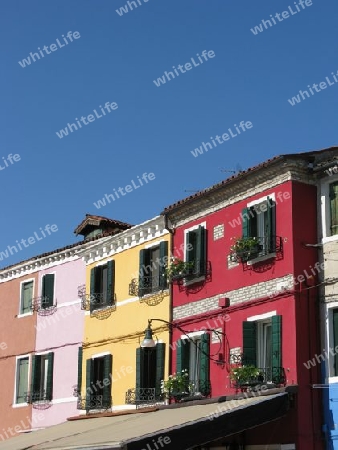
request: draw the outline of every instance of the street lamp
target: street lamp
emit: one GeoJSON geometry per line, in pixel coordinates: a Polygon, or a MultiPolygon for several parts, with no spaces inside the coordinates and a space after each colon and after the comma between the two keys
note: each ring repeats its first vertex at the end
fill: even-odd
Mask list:
{"type": "MultiPolygon", "coordinates": [[[[148,325],[145,331],[145,336],[143,340],[140,344],[141,348],[155,348],[156,344],[153,338],[153,332],[151,326],[152,321],[159,321],[176,328],[180,331],[186,335],[190,342],[197,347],[198,347],[197,343],[192,339],[189,336],[190,331],[184,330],[178,325],[167,321],[162,319],[148,319],[148,325]]],[[[208,359],[215,362],[218,364],[225,365],[224,355],[219,352],[219,358],[214,358],[208,354],[208,359]]],[[[227,338],[226,334],[216,329],[204,328],[203,331],[211,331],[217,334],[217,336],[221,335],[227,338]]],[[[200,348],[199,349],[203,354],[204,352],[200,348]]]]}

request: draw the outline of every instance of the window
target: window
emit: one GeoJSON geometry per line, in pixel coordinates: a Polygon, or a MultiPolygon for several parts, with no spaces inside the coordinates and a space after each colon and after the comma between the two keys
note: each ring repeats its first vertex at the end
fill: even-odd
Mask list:
{"type": "Polygon", "coordinates": [[[151,393],[150,389],[155,389],[155,395],[158,399],[161,393],[161,382],[164,378],[165,350],[165,343],[157,343],[155,348],[142,348],[140,347],[136,349],[136,396],[138,400],[142,399],[146,400],[147,395],[153,399],[154,394],[151,393]]]}
{"type": "Polygon", "coordinates": [[[243,365],[251,365],[260,368],[264,377],[264,381],[282,382],[283,371],[282,366],[282,343],[281,339],[282,323],[282,316],[277,315],[265,320],[257,321],[247,321],[243,322],[243,357],[242,361],[243,365]]]}
{"type": "Polygon", "coordinates": [[[32,367],[31,390],[31,401],[33,402],[47,400],[51,401],[53,392],[53,372],[54,352],[49,353],[44,355],[34,355],[32,359],[32,367]]]}
{"type": "Polygon", "coordinates": [[[97,309],[106,307],[114,304],[114,299],[115,295],[114,291],[115,277],[115,261],[111,260],[106,264],[94,267],[91,271],[90,290],[90,311],[97,309]]]}
{"type": "Polygon", "coordinates": [[[27,401],[28,384],[29,364],[29,357],[23,357],[18,359],[17,358],[16,376],[16,380],[15,403],[17,404],[26,403],[27,401]]]}
{"type": "Polygon", "coordinates": [[[189,383],[193,383],[195,392],[199,392],[207,396],[210,392],[209,366],[210,356],[210,336],[208,333],[204,333],[198,336],[194,336],[187,339],[182,339],[178,341],[176,367],[176,372],[180,372],[183,370],[187,370],[189,375],[189,383]]]}
{"type": "Polygon", "coordinates": [[[197,229],[191,230],[186,233],[186,250],[185,261],[191,263],[193,268],[189,269],[190,275],[187,279],[192,278],[190,279],[201,277],[206,275],[206,263],[207,265],[206,256],[206,230],[204,226],[199,226],[197,229]]]}
{"type": "Polygon", "coordinates": [[[41,308],[45,309],[50,307],[53,306],[54,302],[54,287],[55,275],[53,274],[47,274],[43,276],[42,281],[42,288],[41,297],[42,295],[41,304],[41,308]]]}
{"type": "MultiPolygon", "coordinates": [[[[333,310],[332,308],[332,317],[331,321],[332,333],[333,345],[330,345],[331,348],[335,349],[338,344],[338,308],[334,308],[333,310]]],[[[333,377],[338,376],[338,353],[334,350],[334,355],[331,359],[330,370],[330,376],[333,377]]]]}
{"type": "Polygon", "coordinates": [[[330,184],[329,188],[330,208],[330,235],[332,236],[338,234],[338,182],[337,182],[330,184]]]}
{"type": "Polygon", "coordinates": [[[32,301],[33,297],[33,292],[34,282],[32,279],[31,281],[27,281],[22,283],[21,286],[21,291],[20,310],[20,314],[27,314],[31,312],[32,301]]]}
{"type": "Polygon", "coordinates": [[[276,203],[271,198],[267,197],[266,199],[259,203],[243,209],[242,213],[243,225],[242,233],[244,238],[254,237],[258,239],[258,247],[257,256],[261,256],[276,252],[276,203]]]}
{"type": "Polygon", "coordinates": [[[91,358],[86,361],[86,409],[100,409],[104,408],[106,409],[111,407],[111,384],[112,362],[112,355],[109,354],[101,357],[91,358]]]}
{"type": "Polygon", "coordinates": [[[164,241],[157,246],[147,249],[140,250],[139,279],[139,297],[159,291],[167,288],[167,278],[165,274],[165,264],[168,253],[168,242],[164,241]]]}

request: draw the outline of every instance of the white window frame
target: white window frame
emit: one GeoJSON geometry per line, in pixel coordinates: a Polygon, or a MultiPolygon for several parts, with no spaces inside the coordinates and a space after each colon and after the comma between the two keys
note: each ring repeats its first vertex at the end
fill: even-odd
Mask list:
{"type": "Polygon", "coordinates": [[[18,366],[18,362],[19,360],[28,358],[28,366],[27,387],[28,392],[29,390],[30,382],[31,362],[31,355],[29,354],[24,354],[26,355],[22,355],[16,356],[15,365],[15,369],[14,390],[14,395],[12,407],[14,408],[18,408],[28,406],[27,402],[18,403],[16,402],[17,396],[17,386],[18,366]]]}
{"type": "Polygon", "coordinates": [[[328,351],[330,347],[335,353],[335,349],[331,343],[334,344],[333,327],[333,309],[338,309],[338,301],[330,303],[327,307],[326,314],[326,321],[325,345],[326,355],[330,356],[325,358],[323,362],[326,366],[326,381],[329,383],[338,383],[338,376],[332,376],[333,372],[333,355],[328,351]]]}
{"type": "Polygon", "coordinates": [[[16,317],[20,318],[28,316],[33,315],[33,311],[31,308],[31,311],[27,313],[21,313],[22,307],[22,300],[23,302],[22,295],[22,291],[23,285],[29,282],[33,282],[32,299],[32,301],[34,297],[35,283],[35,279],[33,278],[28,278],[30,279],[26,279],[20,282],[20,296],[19,309],[19,313],[16,317]]]}
{"type": "Polygon", "coordinates": [[[329,177],[325,178],[321,181],[321,187],[320,191],[321,201],[321,208],[322,230],[322,239],[323,243],[332,242],[338,240],[338,234],[331,236],[330,227],[331,220],[330,213],[329,186],[334,183],[338,182],[338,175],[334,175],[329,177]]]}

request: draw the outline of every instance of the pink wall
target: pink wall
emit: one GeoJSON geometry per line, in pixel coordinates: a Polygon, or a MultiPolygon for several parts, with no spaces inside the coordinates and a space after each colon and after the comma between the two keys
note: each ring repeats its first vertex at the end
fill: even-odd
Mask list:
{"type": "Polygon", "coordinates": [[[84,326],[84,315],[77,292],[79,285],[85,284],[85,264],[81,259],[53,266],[39,273],[39,280],[38,295],[41,295],[42,278],[44,274],[55,273],[54,299],[58,302],[55,313],[45,316],[37,315],[36,353],[54,351],[53,396],[53,403],[50,408],[43,410],[44,419],[39,422],[38,427],[49,426],[66,421],[67,417],[79,414],[76,408],[76,399],[73,395],[73,386],[77,384],[78,360],[78,348],[82,345],[84,326]]]}

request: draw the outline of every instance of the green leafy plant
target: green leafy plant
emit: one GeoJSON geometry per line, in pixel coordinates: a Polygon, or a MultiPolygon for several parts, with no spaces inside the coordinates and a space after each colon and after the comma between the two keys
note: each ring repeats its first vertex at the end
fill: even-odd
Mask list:
{"type": "Polygon", "coordinates": [[[177,277],[182,276],[182,277],[189,274],[190,270],[194,267],[194,262],[186,262],[178,258],[171,258],[171,263],[166,269],[166,274],[170,280],[171,279],[177,277]]]}
{"type": "Polygon", "coordinates": [[[259,243],[258,238],[254,237],[236,237],[230,239],[234,242],[230,248],[230,252],[231,254],[243,259],[247,259],[250,257],[257,255],[261,247],[259,243]]]}
{"type": "Polygon", "coordinates": [[[231,369],[230,376],[231,380],[240,385],[241,384],[249,383],[253,381],[260,381],[260,378],[262,378],[262,374],[258,368],[252,365],[245,366],[243,365],[244,366],[233,368],[231,369]]]}
{"type": "Polygon", "coordinates": [[[172,374],[174,375],[170,375],[167,381],[161,380],[161,392],[166,396],[174,396],[178,394],[188,394],[192,393],[194,388],[194,384],[189,381],[189,375],[187,370],[183,370],[180,372],[172,374]]]}

